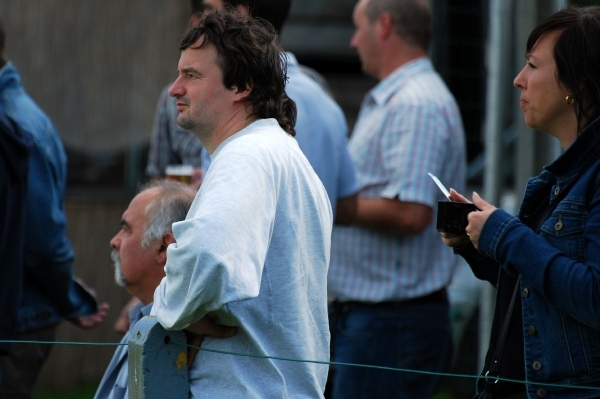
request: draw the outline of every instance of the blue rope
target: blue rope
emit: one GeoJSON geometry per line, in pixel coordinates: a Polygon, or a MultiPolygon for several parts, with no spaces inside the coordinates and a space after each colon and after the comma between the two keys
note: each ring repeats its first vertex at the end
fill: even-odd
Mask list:
{"type": "MultiPolygon", "coordinates": [[[[338,366],[349,366],[400,372],[413,373],[447,377],[494,380],[510,382],[522,384],[531,384],[542,387],[566,387],[574,389],[600,390],[600,387],[583,386],[533,382],[490,376],[460,374],[433,372],[381,366],[325,361],[295,359],[273,356],[245,354],[198,347],[186,343],[172,342],[175,345],[194,348],[202,351],[237,356],[277,360],[307,363],[311,363],[338,366]]],[[[117,342],[108,342],[104,343],[59,341],[34,341],[12,340],[0,340],[0,343],[43,344],[56,345],[75,345],[98,346],[115,346],[128,345],[127,343],[117,342]]]]}

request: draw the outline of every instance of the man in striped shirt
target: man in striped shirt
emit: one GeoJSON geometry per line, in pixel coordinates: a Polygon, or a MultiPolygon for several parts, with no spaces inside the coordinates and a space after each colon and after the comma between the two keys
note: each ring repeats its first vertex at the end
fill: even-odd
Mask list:
{"type": "MultiPolygon", "coordinates": [[[[442,244],[434,225],[436,203],[442,197],[427,173],[432,172],[450,187],[463,189],[465,177],[465,147],[462,123],[457,103],[427,57],[431,33],[431,11],[427,0],[360,0],[354,10],[353,18],[356,29],[350,45],[358,51],[364,71],[380,81],[365,97],[348,147],[356,168],[359,192],[357,221],[354,226],[334,228],[331,261],[328,280],[329,294],[337,298],[334,306],[336,319],[332,324],[334,361],[384,366],[423,371],[447,372],[452,352],[451,330],[446,286],[450,283],[455,256],[442,244]]],[[[430,398],[439,386],[440,378],[429,374],[386,371],[339,365],[333,383],[333,398],[430,398]]]]}

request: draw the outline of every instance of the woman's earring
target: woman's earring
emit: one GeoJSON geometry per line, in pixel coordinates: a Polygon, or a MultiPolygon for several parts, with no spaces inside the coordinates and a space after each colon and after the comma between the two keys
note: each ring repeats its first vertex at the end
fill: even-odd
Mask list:
{"type": "Polygon", "coordinates": [[[565,99],[566,103],[569,104],[573,104],[575,102],[574,98],[573,98],[569,95],[567,95],[565,99]]]}

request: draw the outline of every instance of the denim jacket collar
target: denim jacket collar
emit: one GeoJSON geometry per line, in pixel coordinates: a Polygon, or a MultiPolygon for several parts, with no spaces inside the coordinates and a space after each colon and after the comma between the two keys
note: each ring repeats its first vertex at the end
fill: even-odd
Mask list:
{"type": "Polygon", "coordinates": [[[6,88],[14,88],[20,86],[20,77],[17,70],[11,61],[7,61],[5,65],[0,68],[0,93],[6,88]]]}
{"type": "Polygon", "coordinates": [[[539,193],[544,191],[546,186],[551,186],[550,195],[550,202],[564,190],[568,190],[585,170],[591,166],[594,161],[600,159],[600,118],[597,118],[584,129],[571,146],[566,149],[564,153],[551,163],[545,166],[541,174],[529,179],[519,214],[523,222],[533,211],[532,205],[536,205],[529,200],[539,193]]]}
{"type": "Polygon", "coordinates": [[[551,163],[544,167],[544,172],[539,176],[542,177],[548,172],[556,177],[556,183],[562,190],[569,186],[580,174],[583,170],[588,168],[592,162],[600,157],[600,118],[597,118],[585,128],[571,146],[566,149],[564,153],[551,163]]]}

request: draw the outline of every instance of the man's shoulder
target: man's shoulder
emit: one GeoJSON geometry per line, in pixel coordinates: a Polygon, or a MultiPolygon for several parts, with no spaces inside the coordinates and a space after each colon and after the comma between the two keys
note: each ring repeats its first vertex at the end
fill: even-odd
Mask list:
{"type": "Polygon", "coordinates": [[[12,96],[13,97],[8,100],[10,104],[4,104],[6,107],[7,115],[23,130],[30,134],[34,140],[44,140],[51,136],[57,135],[55,129],[50,119],[46,114],[24,90],[12,96]]]}
{"type": "Polygon", "coordinates": [[[294,99],[294,97],[309,97],[318,100],[324,99],[331,100],[331,97],[319,83],[299,69],[298,69],[293,72],[290,72],[288,76],[288,81],[285,88],[286,93],[290,98],[294,99]]]}
{"type": "Polygon", "coordinates": [[[423,71],[408,78],[401,81],[392,82],[386,91],[389,96],[387,103],[391,108],[400,107],[415,107],[420,108],[425,112],[430,109],[433,112],[447,108],[458,108],[457,103],[453,95],[442,79],[440,75],[433,70],[423,71]]]}
{"type": "Polygon", "coordinates": [[[334,103],[332,91],[324,76],[314,69],[297,63],[291,65],[287,72],[288,76],[288,81],[285,88],[286,92],[290,98],[301,96],[305,97],[309,97],[316,100],[329,100],[334,103]]]}
{"type": "Polygon", "coordinates": [[[329,127],[330,129],[339,130],[341,134],[345,136],[347,128],[344,112],[340,106],[328,92],[310,77],[306,75],[302,71],[296,70],[296,73],[290,74],[288,83],[286,86],[286,94],[296,103],[297,113],[297,120],[296,129],[297,133],[302,134],[303,129],[311,128],[317,125],[317,128],[329,127]]]}
{"type": "Polygon", "coordinates": [[[289,136],[279,125],[275,119],[269,118],[267,119],[258,119],[245,128],[229,137],[224,141],[219,146],[212,156],[213,160],[226,154],[229,156],[240,156],[244,158],[263,152],[267,152],[272,148],[277,148],[281,147],[281,143],[289,136]]]}

